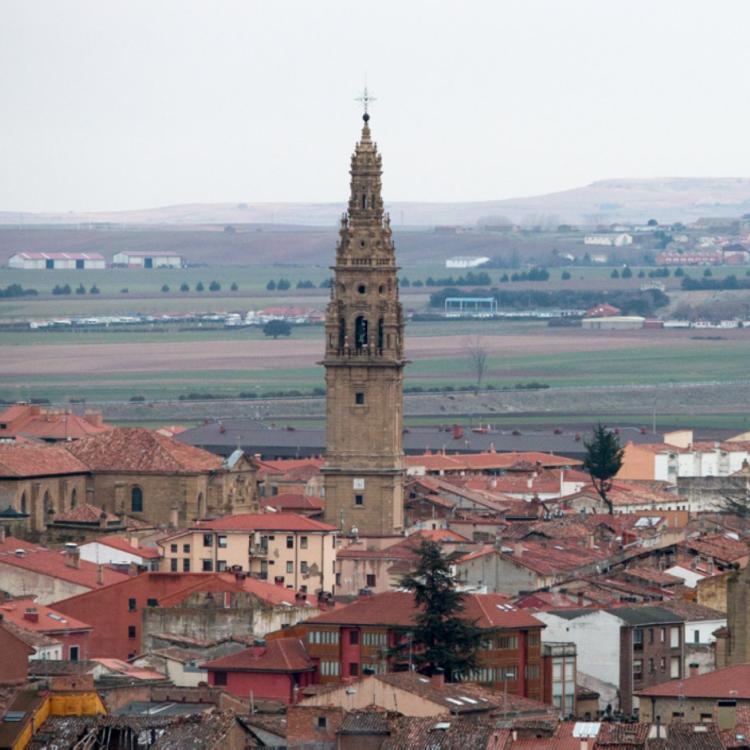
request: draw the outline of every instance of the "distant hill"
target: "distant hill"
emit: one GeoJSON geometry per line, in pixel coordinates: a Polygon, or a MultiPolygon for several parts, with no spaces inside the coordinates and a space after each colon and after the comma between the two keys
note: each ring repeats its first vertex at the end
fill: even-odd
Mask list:
{"type": "MultiPolygon", "coordinates": [[[[686,178],[616,179],[598,181],[586,186],[544,195],[495,201],[446,203],[412,202],[396,202],[386,205],[396,226],[429,226],[444,224],[474,225],[482,218],[503,216],[517,223],[532,219],[561,223],[592,224],[620,221],[644,221],[652,217],[662,221],[692,221],[703,216],[732,216],[750,212],[750,179],[746,178],[686,178]]],[[[108,223],[159,226],[222,224],[274,224],[334,227],[345,208],[345,203],[246,203],[190,204],[117,212],[63,213],[25,213],[0,211],[0,224],[12,225],[108,223]]]]}

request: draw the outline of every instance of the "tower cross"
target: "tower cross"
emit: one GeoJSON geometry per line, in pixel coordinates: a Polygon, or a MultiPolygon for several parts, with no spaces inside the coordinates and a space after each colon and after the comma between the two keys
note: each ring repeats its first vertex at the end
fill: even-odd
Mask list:
{"type": "Polygon", "coordinates": [[[372,102],[376,101],[376,97],[373,96],[368,90],[367,86],[365,85],[362,95],[356,98],[356,101],[362,103],[364,110],[364,115],[368,115],[368,110],[369,106],[372,102]]]}

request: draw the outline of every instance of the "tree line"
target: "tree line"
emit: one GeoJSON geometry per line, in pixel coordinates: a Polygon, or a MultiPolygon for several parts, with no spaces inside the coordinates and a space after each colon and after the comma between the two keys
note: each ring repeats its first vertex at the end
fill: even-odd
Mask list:
{"type": "MultiPolygon", "coordinates": [[[[655,288],[643,291],[619,290],[605,292],[594,290],[556,290],[552,291],[536,290],[510,291],[492,288],[487,295],[494,297],[499,307],[516,310],[526,310],[542,308],[586,309],[605,302],[620,308],[624,315],[640,315],[647,316],[653,314],[655,310],[667,306],[671,300],[666,294],[655,288]]],[[[474,295],[459,289],[450,287],[431,293],[429,305],[434,308],[443,308],[447,297],[466,298],[474,295]]]]}

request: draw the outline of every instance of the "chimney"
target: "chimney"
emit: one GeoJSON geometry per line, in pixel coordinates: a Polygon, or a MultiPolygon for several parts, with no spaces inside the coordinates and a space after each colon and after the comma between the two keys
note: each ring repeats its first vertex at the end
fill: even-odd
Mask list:
{"type": "Polygon", "coordinates": [[[129,542],[131,546],[137,549],[139,546],[139,539],[136,535],[131,535],[129,539],[129,542]]]}
{"type": "Polygon", "coordinates": [[[65,554],[67,567],[76,568],[76,569],[80,568],[80,552],[77,545],[74,543],[65,543],[65,554]]]}
{"type": "Polygon", "coordinates": [[[459,424],[454,424],[452,430],[452,436],[455,441],[462,438],[464,434],[463,428],[459,424]]]}
{"type": "Polygon", "coordinates": [[[690,678],[699,676],[699,664],[697,663],[691,663],[688,665],[689,669],[689,676],[690,678]]]}
{"type": "Polygon", "coordinates": [[[430,679],[431,684],[436,687],[441,687],[445,684],[444,679],[444,670],[439,667],[435,669],[434,673],[431,674],[430,679]]]}
{"type": "Polygon", "coordinates": [[[35,607],[30,607],[25,609],[23,617],[27,621],[35,623],[39,621],[39,616],[38,611],[35,607]]]}
{"type": "Polygon", "coordinates": [[[581,737],[580,740],[580,750],[590,750],[589,739],[588,737],[581,737]]]}
{"type": "Polygon", "coordinates": [[[254,657],[259,657],[263,655],[267,651],[266,644],[266,640],[258,638],[254,640],[253,644],[250,648],[251,652],[254,657]]]}
{"type": "Polygon", "coordinates": [[[523,555],[523,544],[520,542],[516,542],[514,545],[514,553],[513,551],[514,556],[518,557],[522,557],[523,555]]]}

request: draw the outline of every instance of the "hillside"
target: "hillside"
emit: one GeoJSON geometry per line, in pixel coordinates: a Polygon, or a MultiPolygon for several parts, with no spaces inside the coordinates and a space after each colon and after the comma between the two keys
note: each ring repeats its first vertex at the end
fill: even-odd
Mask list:
{"type": "MultiPolygon", "coordinates": [[[[482,217],[501,215],[520,223],[532,216],[544,215],[564,223],[591,224],[615,221],[644,221],[654,216],[662,221],[692,221],[702,216],[729,216],[750,212],[750,178],[685,178],[615,179],[598,181],[589,185],[550,194],[494,201],[445,203],[411,202],[394,202],[387,205],[395,225],[430,226],[437,224],[474,224],[482,217]]],[[[190,204],[114,212],[24,214],[0,210],[0,224],[75,224],[97,222],[146,225],[247,224],[274,224],[334,227],[345,207],[344,203],[242,203],[190,204]]]]}

